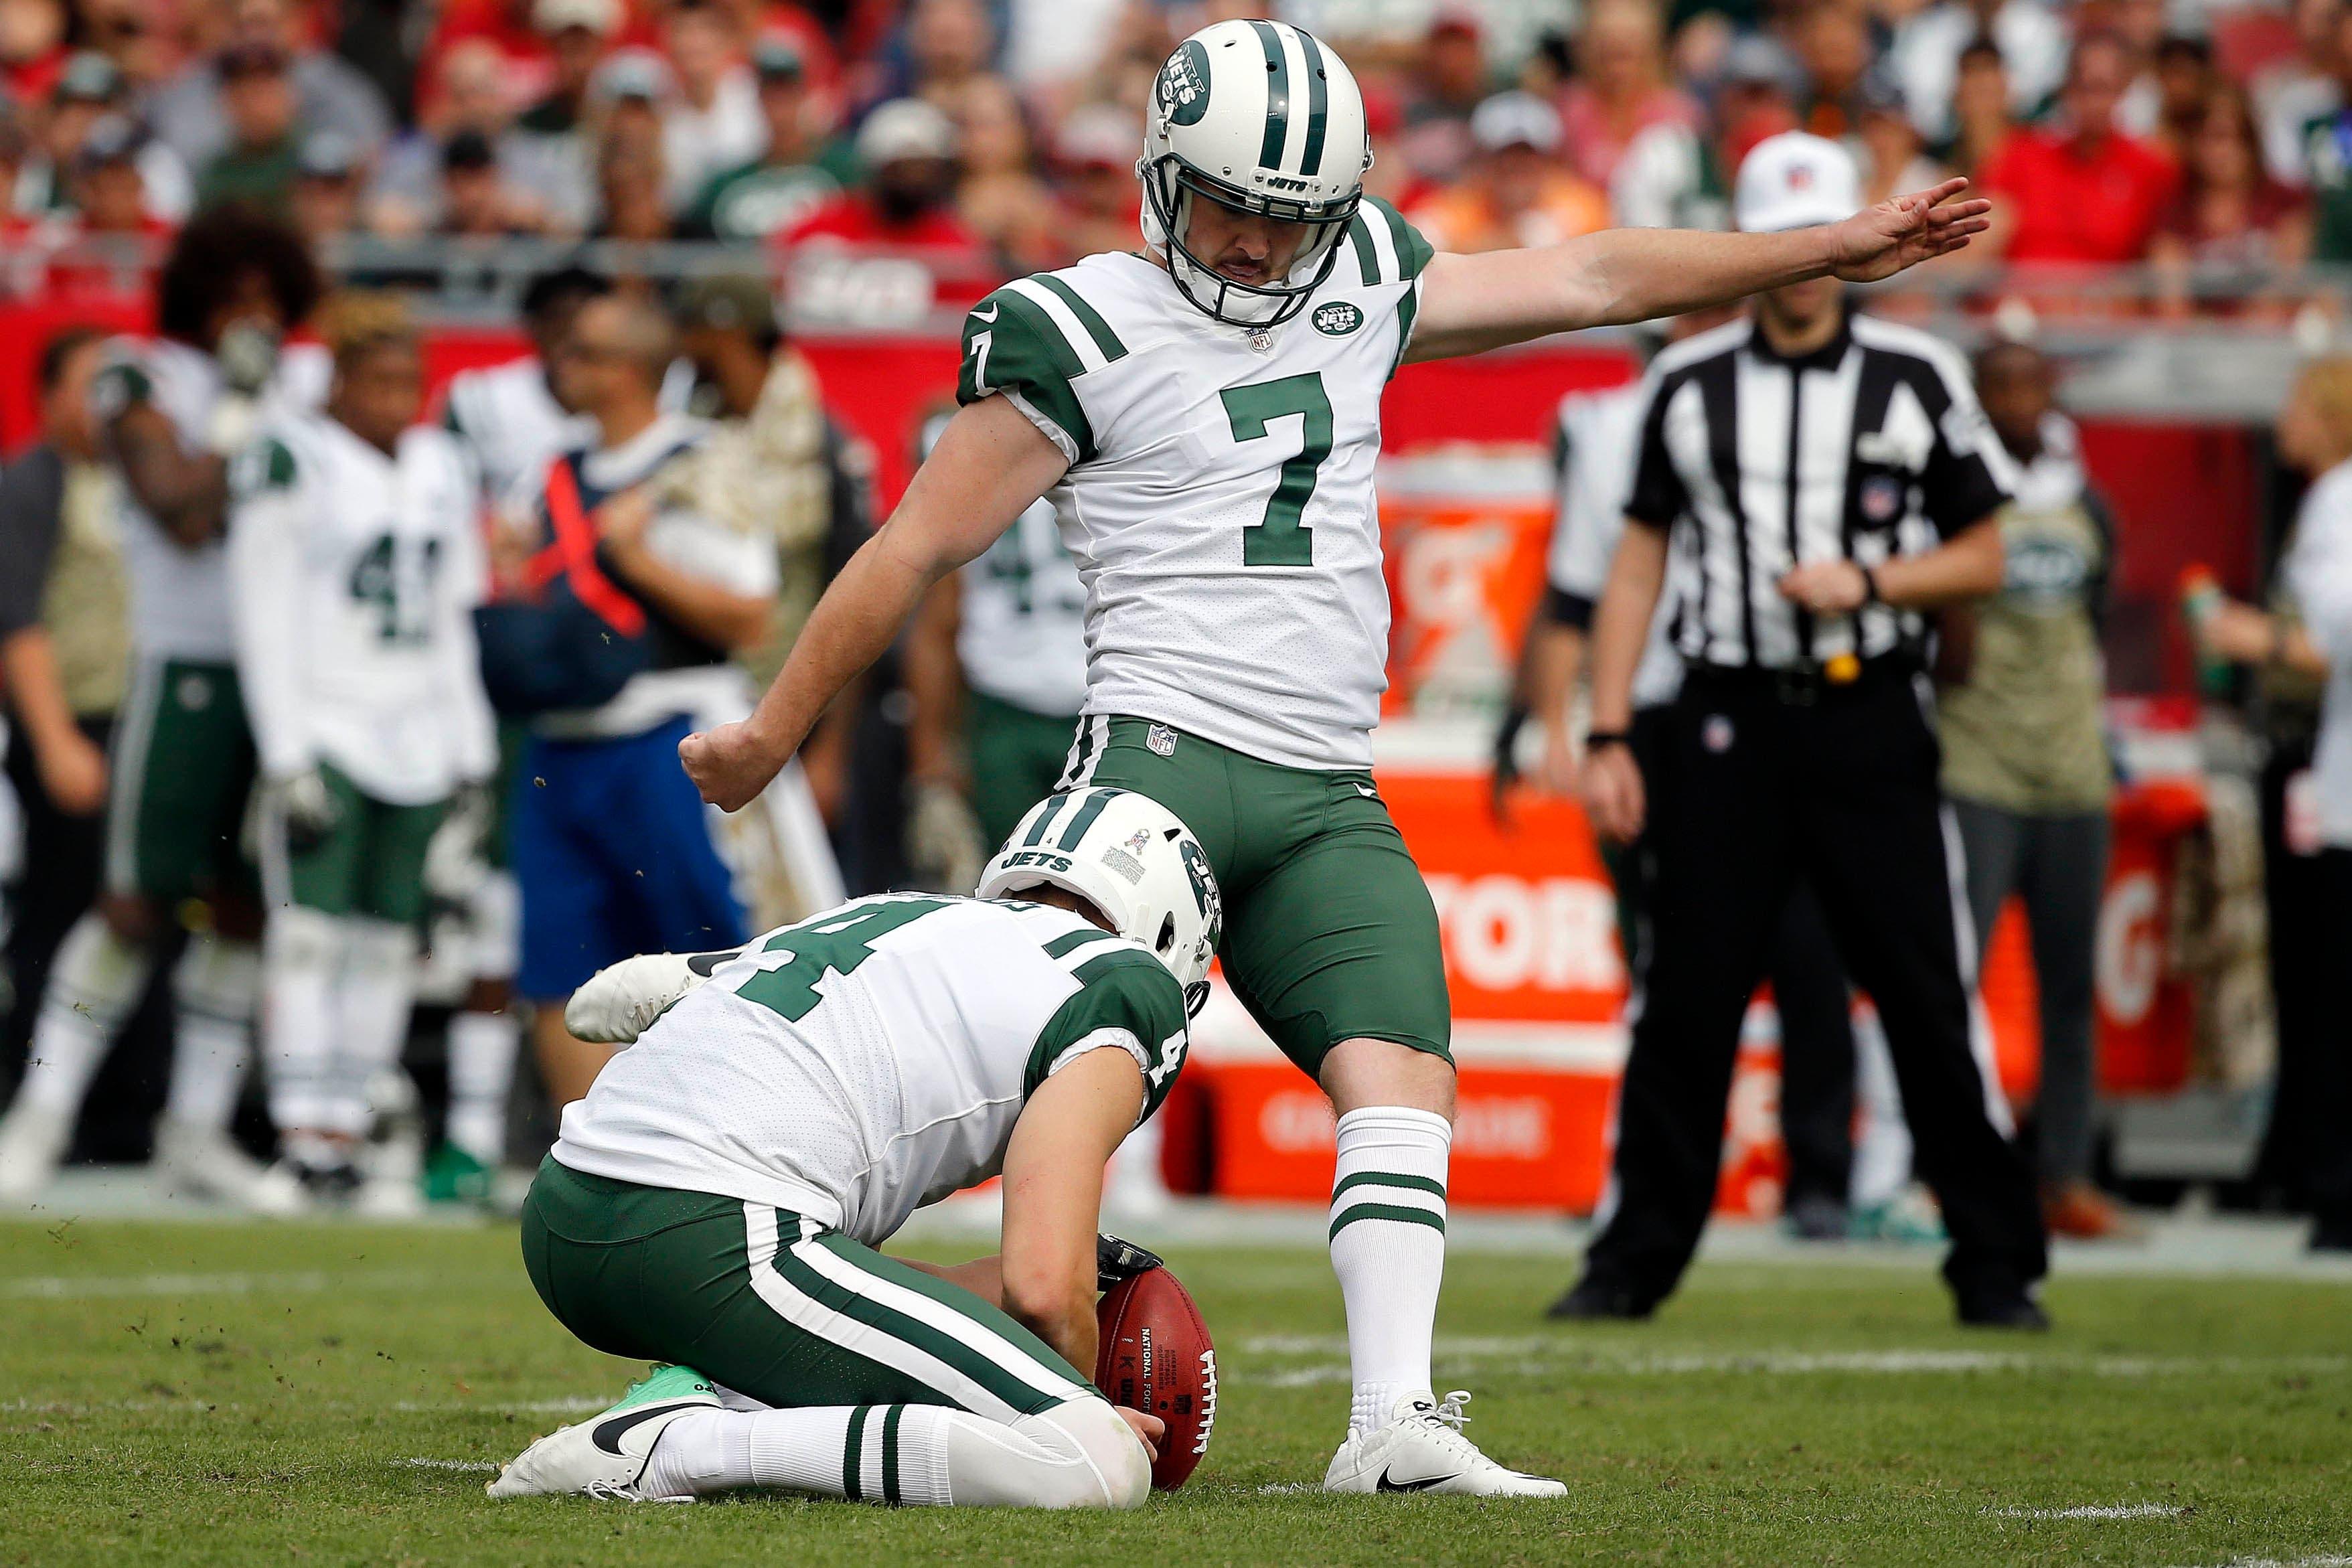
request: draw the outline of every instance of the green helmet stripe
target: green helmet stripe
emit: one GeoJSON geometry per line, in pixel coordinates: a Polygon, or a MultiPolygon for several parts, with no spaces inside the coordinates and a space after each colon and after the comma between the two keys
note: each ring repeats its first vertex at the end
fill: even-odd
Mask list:
{"type": "Polygon", "coordinates": [[[1301,29],[1297,35],[1302,47],[1308,87],[1309,111],[1300,174],[1313,177],[1319,174],[1325,146],[1328,106],[1327,73],[1319,47],[1311,35],[1301,29]]]}
{"type": "Polygon", "coordinates": [[[1075,852],[1087,831],[1114,798],[1117,792],[1108,789],[1099,789],[1093,792],[1077,812],[1074,815],[1058,840],[1058,847],[1063,850],[1075,852]]]}
{"type": "Polygon", "coordinates": [[[1289,107],[1288,67],[1279,33],[1271,22],[1253,19],[1250,24],[1260,38],[1269,73],[1266,113],[1259,159],[1261,166],[1280,171],[1288,129],[1289,107]]]}
{"type": "Polygon", "coordinates": [[[1049,829],[1055,821],[1066,808],[1073,796],[1066,794],[1058,794],[1051,797],[1023,842],[1024,847],[1037,846],[1043,843],[1049,829]]]}

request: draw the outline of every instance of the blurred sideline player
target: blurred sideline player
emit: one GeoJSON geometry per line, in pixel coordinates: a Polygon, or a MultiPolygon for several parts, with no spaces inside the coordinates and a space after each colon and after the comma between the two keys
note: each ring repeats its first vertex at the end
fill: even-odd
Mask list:
{"type": "Polygon", "coordinates": [[[1614,231],[1538,249],[1443,257],[1361,185],[1370,155],[1360,94],[1345,64],[1295,26],[1239,19],[1213,24],[1182,43],[1156,77],[1139,173],[1145,185],[1144,253],[1108,253],[999,289],[968,317],[960,408],[894,516],[835,581],[753,719],[688,740],[680,757],[709,799],[732,809],[758,795],[851,677],[883,651],[933,584],[980,553],[1048,491],[1083,531],[1072,542],[1088,588],[1089,694],[1064,784],[1135,788],[1172,809],[1202,840],[1229,905],[1223,968],[1242,1002],[1339,1112],[1330,1250],[1347,1309],[1354,1385],[1349,1433],[1328,1468],[1327,1489],[1564,1496],[1562,1485],[1497,1466],[1461,1432],[1461,1407],[1431,1393],[1431,1341],[1443,1265],[1454,1083],[1445,979],[1433,903],[1370,773],[1389,627],[1372,486],[1383,385],[1402,360],[1465,353],[1580,327],[1675,314],[1815,276],[1874,279],[1959,247],[1982,227],[1980,202],[1942,205],[1962,184],[1891,201],[1840,225],[1776,236],[1614,231]]]}
{"type": "Polygon", "coordinates": [[[556,1318],[593,1349],[669,1363],[613,1409],[532,1444],[488,1488],[494,1498],[568,1493],[631,1500],[685,1498],[752,1486],[907,1504],[1135,1508],[1147,1497],[1158,1418],[1112,1407],[1081,1369],[1097,1364],[1097,1231],[1105,1161],[1164,1100],[1186,1058],[1188,1010],[1202,996],[1222,910],[1205,852],[1173,814],[1139,794],[1098,787],[1038,804],[987,868],[975,898],[896,893],[868,897],[767,934],[735,952],[639,956],[598,974],[574,995],[567,1018],[581,1037],[625,1044],[564,1120],[525,1207],[521,1247],[533,1283],[556,1318]],[[1001,1254],[953,1268],[912,1264],[875,1251],[917,1208],[1001,1173],[1005,1194],[1001,1254]]]}
{"type": "Polygon", "coordinates": [[[489,780],[497,752],[469,617],[485,574],[472,472],[447,432],[417,423],[425,400],[421,342],[404,307],[392,295],[350,293],[330,300],[320,322],[336,367],[324,414],[274,414],[234,467],[229,555],[238,660],[261,773],[257,837],[269,918],[264,951],[270,1100],[288,1169],[313,1198],[398,1209],[415,1202],[405,1182],[363,1192],[356,1154],[369,1127],[371,1079],[397,1066],[413,1003],[427,849],[454,795],[489,780]]]}
{"type": "MultiPolygon", "coordinates": [[[[1548,791],[1573,795],[1577,757],[1570,727],[1570,699],[1582,668],[1593,614],[1624,525],[1623,505],[1632,492],[1645,392],[1639,379],[1604,391],[1570,393],[1559,405],[1555,459],[1559,478],[1557,520],[1548,562],[1548,586],[1524,656],[1525,698],[1543,737],[1540,781],[1548,791]]],[[[1783,918],[1770,972],[1781,1042],[1780,1120],[1790,1168],[1783,1208],[1791,1230],[1806,1239],[1843,1239],[1849,1227],[1855,1063],[1848,984],[1822,918],[1809,890],[1799,889],[1783,918]]],[[[1649,770],[1661,763],[1661,727],[1682,677],[1670,633],[1688,563],[1681,563],[1655,614],[1637,671],[1631,742],[1649,770]]],[[[1654,865],[1651,846],[1640,838],[1626,846],[1603,838],[1601,847],[1618,895],[1620,941],[1637,988],[1644,965],[1654,865]]],[[[1719,312],[1676,321],[1668,336],[1678,341],[1724,319],[1719,312]]]]}
{"type": "Polygon", "coordinates": [[[296,1194],[263,1173],[226,1135],[245,1068],[259,978],[257,903],[238,847],[255,762],[235,657],[223,533],[227,502],[226,457],[245,446],[263,408],[316,406],[329,377],[323,353],[281,341],[310,314],[320,285],[302,241],[278,224],[231,206],[203,215],[183,229],[157,279],[158,340],[120,342],[95,391],[109,447],[123,479],[123,552],[131,586],[134,673],[111,746],[105,892],[60,944],[36,1022],[26,1076],[0,1132],[0,1194],[21,1198],[44,1185],[65,1151],[93,1073],[143,990],[172,922],[192,932],[173,976],[177,1029],[172,1079],[156,1140],[157,1164],[173,1187],[258,1207],[284,1207],[296,1194]]]}

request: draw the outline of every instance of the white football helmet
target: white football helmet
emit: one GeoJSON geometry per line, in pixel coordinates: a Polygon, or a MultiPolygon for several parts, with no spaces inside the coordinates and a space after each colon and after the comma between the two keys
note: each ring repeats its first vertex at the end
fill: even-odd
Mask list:
{"type": "Polygon", "coordinates": [[[1332,269],[1339,242],[1361,200],[1363,176],[1372,160],[1361,93],[1347,65],[1303,29],[1264,19],[1216,22],[1188,37],[1162,65],[1147,108],[1145,146],[1136,170],[1147,195],[1141,220],[1145,240],[1163,256],[1171,277],[1185,299],[1218,321],[1246,326],[1272,326],[1297,313],[1332,269]],[[1220,274],[1187,248],[1192,203],[1204,198],[1240,211],[1314,226],[1285,279],[1264,285],[1239,284],[1220,274]]]}
{"type": "Polygon", "coordinates": [[[1047,797],[1026,815],[984,871],[975,893],[981,899],[1009,898],[1043,884],[1059,887],[1084,898],[1111,920],[1118,934],[1148,947],[1170,970],[1184,988],[1188,1014],[1197,1014],[1207,994],[1206,974],[1222,934],[1222,900],[1207,856],[1185,825],[1163,805],[1140,794],[1111,787],[1087,787],[1047,797]]]}

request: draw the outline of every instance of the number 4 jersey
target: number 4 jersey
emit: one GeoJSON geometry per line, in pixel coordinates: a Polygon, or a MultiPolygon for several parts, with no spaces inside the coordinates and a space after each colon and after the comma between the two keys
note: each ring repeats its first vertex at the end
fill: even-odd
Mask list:
{"type": "Polygon", "coordinates": [[[1328,279],[1298,315],[1268,331],[1219,323],[1186,301],[1160,265],[1135,254],[1109,253],[1005,285],[966,318],[960,402],[1007,395],[1072,462],[1052,498],[1087,588],[1089,661],[1087,714],[1154,719],[1271,763],[1324,771],[1367,768],[1385,676],[1389,618],[1374,490],[1381,395],[1410,338],[1429,247],[1390,206],[1367,197],[1328,279]]]}
{"type": "Polygon", "coordinates": [[[230,466],[231,510],[227,548],[239,673],[265,776],[286,777],[330,763],[367,795],[391,805],[429,805],[494,772],[496,753],[491,716],[481,687],[469,612],[480,596],[482,571],[474,479],[457,447],[443,430],[414,427],[388,455],[323,415],[276,417],[230,466]]]}
{"type": "Polygon", "coordinates": [[[1147,950],[1056,907],[925,895],[876,895],[765,934],[724,963],[603,1068],[588,1096],[566,1109],[553,1157],[572,1170],[646,1185],[739,1197],[805,1215],[872,1245],[889,1237],[915,1209],[998,1174],[1024,1101],[1048,1077],[1095,1048],[1124,1049],[1146,1074],[1145,1117],[1162,1102],[1185,1059],[1187,1018],[1179,983],[1147,950]]]}

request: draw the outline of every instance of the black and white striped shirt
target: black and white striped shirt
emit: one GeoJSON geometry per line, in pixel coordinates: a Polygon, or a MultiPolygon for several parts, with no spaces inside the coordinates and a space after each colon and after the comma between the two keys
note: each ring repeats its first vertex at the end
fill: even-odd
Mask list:
{"type": "Polygon", "coordinates": [[[1663,351],[1649,370],[1640,455],[1627,516],[1634,522],[1670,531],[1678,579],[1687,584],[1674,633],[1685,659],[1709,667],[1806,668],[1847,652],[1870,658],[1916,647],[1925,632],[1917,615],[1873,604],[1852,615],[1817,616],[1781,598],[1774,584],[1796,563],[1846,558],[1866,566],[1918,552],[1990,516],[2009,496],[2009,463],[1985,419],[1958,352],[1927,332],[1851,314],[1836,337],[1819,350],[1792,359],[1777,354],[1748,320],[1705,333],[1663,351]]]}

